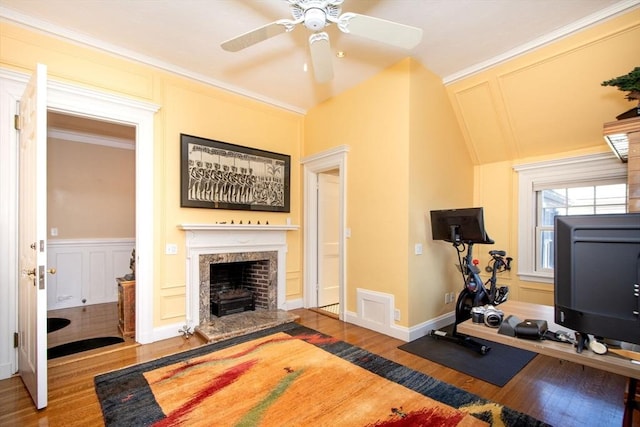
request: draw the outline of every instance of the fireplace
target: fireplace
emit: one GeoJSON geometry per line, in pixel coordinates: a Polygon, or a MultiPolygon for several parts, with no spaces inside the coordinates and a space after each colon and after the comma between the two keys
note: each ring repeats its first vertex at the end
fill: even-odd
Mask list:
{"type": "MultiPolygon", "coordinates": [[[[213,328],[220,316],[211,312],[217,308],[212,306],[212,265],[221,264],[251,263],[260,266],[262,278],[251,290],[254,294],[255,314],[275,312],[286,310],[286,231],[298,230],[298,226],[289,225],[193,224],[183,224],[178,227],[186,232],[187,290],[186,322],[188,326],[202,329],[213,328]]],[[[236,306],[232,311],[241,309],[236,306]]],[[[234,287],[227,283],[226,287],[234,287]]],[[[222,319],[233,316],[223,316],[222,319]]]]}
{"type": "MultiPolygon", "coordinates": [[[[200,255],[200,280],[201,286],[200,295],[206,298],[207,288],[209,288],[209,314],[218,317],[239,312],[258,309],[273,310],[277,309],[277,281],[278,259],[277,251],[268,251],[266,252],[253,252],[210,254],[200,255]]],[[[206,302],[201,300],[201,311],[207,311],[206,302]]]]}

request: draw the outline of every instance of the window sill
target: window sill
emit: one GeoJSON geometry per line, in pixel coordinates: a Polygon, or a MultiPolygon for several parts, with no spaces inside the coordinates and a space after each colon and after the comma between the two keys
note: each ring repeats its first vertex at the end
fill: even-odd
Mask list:
{"type": "Polygon", "coordinates": [[[517,272],[518,276],[521,281],[534,282],[550,284],[554,283],[553,275],[545,274],[534,272],[517,272]]]}

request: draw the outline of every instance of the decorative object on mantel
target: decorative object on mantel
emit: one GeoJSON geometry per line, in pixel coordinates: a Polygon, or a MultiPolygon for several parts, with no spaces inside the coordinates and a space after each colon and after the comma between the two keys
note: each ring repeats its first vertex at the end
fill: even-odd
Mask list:
{"type": "Polygon", "coordinates": [[[616,119],[621,120],[640,116],[640,67],[635,67],[630,73],[602,82],[601,86],[615,86],[621,91],[628,92],[626,98],[630,101],[637,101],[639,105],[617,116],[616,119]]]}
{"type": "Polygon", "coordinates": [[[251,224],[213,223],[203,223],[199,224],[177,224],[178,229],[186,231],[205,231],[222,230],[253,231],[297,231],[300,227],[299,225],[291,224],[271,224],[267,223],[263,225],[251,224]]]}
{"type": "Polygon", "coordinates": [[[290,212],[290,156],[286,155],[193,136],[181,134],[181,207],[281,212],[290,212]]]}

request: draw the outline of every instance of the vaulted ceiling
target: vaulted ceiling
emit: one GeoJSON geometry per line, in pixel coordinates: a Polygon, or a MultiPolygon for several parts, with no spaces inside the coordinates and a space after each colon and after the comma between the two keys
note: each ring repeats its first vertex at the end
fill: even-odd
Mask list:
{"type": "MultiPolygon", "coordinates": [[[[0,6],[0,18],[166,69],[298,112],[304,112],[318,103],[342,92],[407,56],[412,56],[448,83],[637,6],[637,0],[344,0],[341,12],[354,12],[418,27],[423,30],[422,43],[408,51],[365,38],[340,32],[333,24],[327,28],[333,53],[344,52],[344,58],[334,57],[335,78],[327,84],[317,84],[304,66],[309,64],[308,30],[299,24],[290,33],[282,34],[235,53],[220,49],[221,42],[282,18],[291,19],[288,0],[169,0],[165,1],[97,0],[72,1],[68,0],[3,0],[0,6]]],[[[303,3],[326,3],[322,0],[299,0],[303,3]]]]}

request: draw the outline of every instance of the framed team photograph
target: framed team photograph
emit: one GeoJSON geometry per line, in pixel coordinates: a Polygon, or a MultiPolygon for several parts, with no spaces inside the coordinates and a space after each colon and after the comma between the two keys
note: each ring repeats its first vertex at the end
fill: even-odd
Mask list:
{"type": "Polygon", "coordinates": [[[286,155],[189,135],[181,134],[181,207],[261,211],[290,212],[290,156],[286,155]]]}

